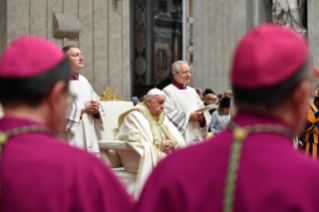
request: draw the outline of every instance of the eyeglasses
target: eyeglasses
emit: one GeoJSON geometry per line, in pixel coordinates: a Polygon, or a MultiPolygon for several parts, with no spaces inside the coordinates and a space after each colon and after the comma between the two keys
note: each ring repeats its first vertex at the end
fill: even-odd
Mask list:
{"type": "Polygon", "coordinates": [[[176,72],[179,73],[182,75],[186,75],[188,74],[192,75],[193,73],[193,71],[185,71],[181,72],[176,72]]]}
{"type": "Polygon", "coordinates": [[[208,100],[217,101],[217,99],[215,98],[208,98],[208,100]]]}

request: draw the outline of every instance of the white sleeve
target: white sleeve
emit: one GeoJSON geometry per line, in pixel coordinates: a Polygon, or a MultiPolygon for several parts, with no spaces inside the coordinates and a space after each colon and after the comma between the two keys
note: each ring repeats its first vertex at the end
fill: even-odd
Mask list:
{"type": "Polygon", "coordinates": [[[73,134],[75,133],[80,122],[80,119],[83,106],[84,108],[84,103],[80,102],[73,102],[68,108],[66,112],[66,116],[67,122],[65,127],[65,131],[68,133],[72,133],[73,134]]]}

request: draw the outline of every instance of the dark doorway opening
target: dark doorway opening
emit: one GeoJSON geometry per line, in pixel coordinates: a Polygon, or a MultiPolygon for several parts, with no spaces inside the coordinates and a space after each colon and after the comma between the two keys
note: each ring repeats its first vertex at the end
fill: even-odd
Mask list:
{"type": "Polygon", "coordinates": [[[161,89],[173,81],[171,70],[171,66],[174,61],[182,59],[183,29],[182,19],[183,15],[182,13],[183,9],[182,0],[158,0],[154,1],[142,0],[134,0],[132,3],[131,11],[134,15],[132,23],[131,21],[134,39],[131,46],[132,60],[132,96],[142,96],[150,89],[156,87],[161,89]]]}

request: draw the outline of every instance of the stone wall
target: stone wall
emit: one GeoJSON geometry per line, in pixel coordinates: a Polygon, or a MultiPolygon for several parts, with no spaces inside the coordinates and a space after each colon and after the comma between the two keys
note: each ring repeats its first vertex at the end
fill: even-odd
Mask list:
{"type": "Polygon", "coordinates": [[[130,7],[130,1],[104,0],[0,0],[0,51],[2,52],[9,43],[21,35],[35,35],[44,37],[54,42],[61,47],[72,44],[78,46],[81,50],[85,59],[84,61],[85,67],[80,73],[86,77],[92,85],[97,94],[101,95],[106,86],[109,86],[112,91],[126,100],[130,99],[131,92],[130,77],[130,17],[129,13],[130,7]],[[74,39],[53,38],[53,12],[61,12],[67,14],[75,14],[81,23],[81,32],[78,38],[74,39]]]}
{"type": "MultiPolygon", "coordinates": [[[[211,88],[216,92],[221,93],[230,86],[229,81],[229,73],[231,65],[231,60],[235,46],[241,37],[251,28],[267,22],[272,22],[272,5],[271,0],[203,0],[199,1],[194,1],[194,60],[193,66],[194,70],[194,86],[202,89],[211,88]]],[[[318,12],[319,8],[319,0],[307,0],[307,34],[314,67],[319,68],[319,23],[318,25],[319,16],[318,12]]]]}
{"type": "Polygon", "coordinates": [[[313,64],[318,70],[319,68],[319,22],[318,24],[319,16],[318,12],[319,8],[319,1],[317,0],[308,0],[308,38],[310,50],[311,54],[312,54],[313,64]]]}
{"type": "Polygon", "coordinates": [[[194,1],[194,61],[193,65],[194,69],[194,86],[203,89],[208,88],[212,88],[214,92],[221,93],[225,91],[229,86],[229,72],[233,51],[238,41],[245,33],[248,29],[247,18],[247,0],[203,0],[199,1],[194,1]]]}
{"type": "Polygon", "coordinates": [[[272,22],[271,9],[270,0],[203,0],[199,1],[194,1],[194,60],[193,66],[194,70],[194,86],[202,89],[211,88],[218,93],[222,93],[230,86],[229,79],[229,72],[231,67],[233,52],[240,38],[249,30],[254,27],[266,22],[272,22]]]}

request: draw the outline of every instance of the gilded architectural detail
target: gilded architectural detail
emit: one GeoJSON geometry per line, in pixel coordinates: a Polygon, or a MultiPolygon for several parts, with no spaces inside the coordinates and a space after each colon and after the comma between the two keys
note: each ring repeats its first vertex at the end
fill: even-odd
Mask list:
{"type": "Polygon", "coordinates": [[[104,92],[103,93],[101,99],[100,97],[100,101],[124,101],[121,97],[117,97],[115,93],[110,90],[109,87],[106,87],[104,92]]]}

